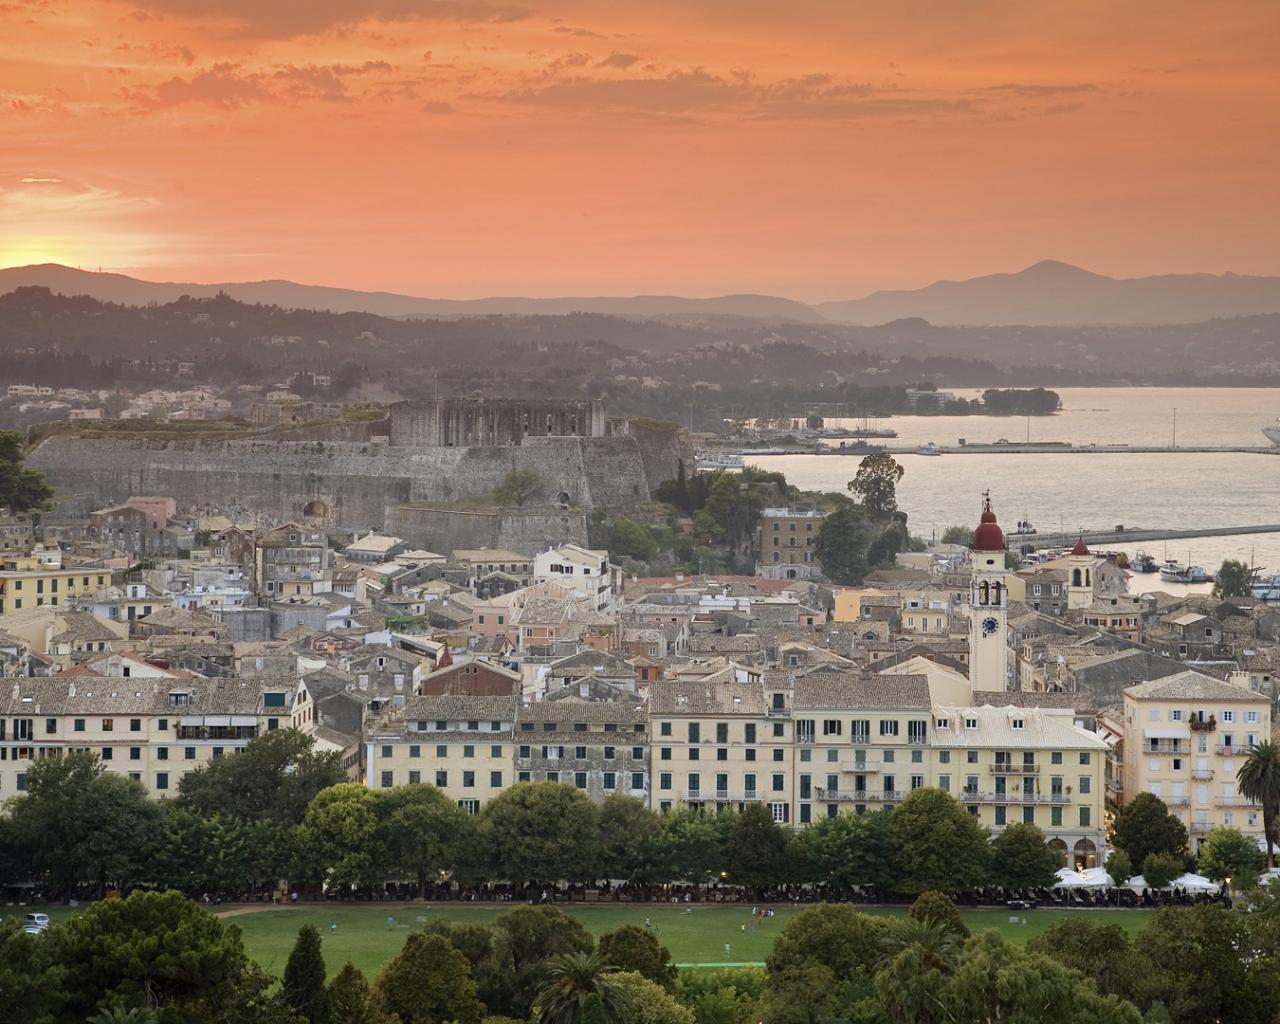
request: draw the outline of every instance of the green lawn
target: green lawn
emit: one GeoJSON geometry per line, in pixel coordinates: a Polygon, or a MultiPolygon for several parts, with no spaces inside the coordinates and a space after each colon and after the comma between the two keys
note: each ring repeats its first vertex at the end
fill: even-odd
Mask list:
{"type": "MultiPolygon", "coordinates": [[[[473,907],[451,904],[319,904],[229,911],[225,919],[241,928],[247,952],[271,974],[281,974],[299,928],[310,923],[321,932],[326,963],[331,976],[349,959],[372,978],[401,947],[409,931],[430,920],[440,918],[478,922],[489,922],[500,910],[520,905],[473,907]]],[[[779,932],[801,909],[777,907],[774,917],[754,925],[748,905],[699,905],[674,907],[660,904],[641,905],[563,906],[595,936],[629,923],[644,927],[647,918],[678,964],[693,966],[761,964],[779,932]]],[[[1133,935],[1148,921],[1149,911],[1040,909],[1021,912],[965,909],[960,914],[972,930],[994,928],[1013,943],[1022,944],[1068,915],[1079,914],[1120,924],[1133,935]]],[[[44,907],[0,907],[0,916],[22,915],[29,910],[43,910],[56,922],[76,912],[61,906],[44,907]]],[[[903,915],[906,908],[860,907],[870,914],[903,915]]]]}
{"type": "MultiPolygon", "coordinates": [[[[491,921],[500,908],[431,904],[340,905],[279,908],[237,914],[229,919],[241,928],[247,950],[269,973],[281,973],[299,928],[310,923],[321,932],[326,963],[332,975],[349,959],[371,977],[400,949],[408,932],[426,921],[442,918],[478,922],[491,921]],[[388,927],[387,916],[394,916],[394,925],[388,927]]],[[[576,906],[567,909],[595,936],[628,923],[643,926],[647,917],[679,965],[748,964],[763,962],[780,930],[801,910],[779,907],[774,917],[753,925],[749,906],[695,906],[688,908],[656,905],[622,906],[576,906]],[[730,954],[725,954],[724,943],[730,943],[730,954]]],[[[1085,914],[1122,925],[1134,934],[1147,922],[1149,912],[1132,910],[1080,911],[1041,909],[1017,913],[1018,924],[1010,923],[1011,912],[995,910],[962,910],[962,916],[972,930],[994,928],[1011,941],[1021,945],[1068,914],[1085,914]]],[[[902,915],[905,908],[866,908],[868,913],[902,915]]]]}

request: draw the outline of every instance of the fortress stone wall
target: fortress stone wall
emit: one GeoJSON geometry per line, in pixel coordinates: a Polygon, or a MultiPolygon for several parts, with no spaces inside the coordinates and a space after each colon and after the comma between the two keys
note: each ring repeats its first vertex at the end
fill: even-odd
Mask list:
{"type": "Polygon", "coordinates": [[[389,533],[403,538],[416,547],[446,554],[454,550],[487,547],[534,554],[565,543],[587,544],[587,515],[579,509],[512,509],[490,512],[466,511],[407,505],[387,508],[385,528],[389,533]]]}
{"type": "Polygon", "coordinates": [[[29,454],[29,465],[46,473],[54,486],[64,495],[94,495],[99,505],[125,500],[131,494],[175,495],[181,508],[217,510],[265,521],[281,521],[324,509],[332,525],[356,528],[383,528],[387,507],[415,503],[446,503],[488,496],[507,473],[515,469],[537,472],[547,484],[547,502],[588,510],[627,510],[648,499],[659,482],[675,476],[681,443],[671,435],[650,436],[627,432],[601,437],[525,437],[517,447],[400,446],[377,442],[335,441],[154,439],[58,434],[42,442],[29,454]]]}

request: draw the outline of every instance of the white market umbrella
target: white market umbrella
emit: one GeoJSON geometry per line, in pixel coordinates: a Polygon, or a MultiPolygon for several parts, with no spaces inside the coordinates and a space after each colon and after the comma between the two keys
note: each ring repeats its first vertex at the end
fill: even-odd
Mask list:
{"type": "Polygon", "coordinates": [[[1221,890],[1218,884],[1203,876],[1192,873],[1186,873],[1171,882],[1171,887],[1177,889],[1183,889],[1190,892],[1209,893],[1217,893],[1221,890]]]}

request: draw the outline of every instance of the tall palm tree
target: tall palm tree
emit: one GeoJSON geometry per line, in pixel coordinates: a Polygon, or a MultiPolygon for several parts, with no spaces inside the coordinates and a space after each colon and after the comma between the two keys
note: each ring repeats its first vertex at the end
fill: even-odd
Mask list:
{"type": "Polygon", "coordinates": [[[1280,746],[1270,741],[1262,741],[1251,748],[1244,762],[1236,773],[1237,790],[1247,799],[1261,806],[1267,845],[1267,868],[1273,867],[1277,820],[1280,815],[1280,746]]]}
{"type": "Polygon", "coordinates": [[[947,1019],[943,996],[947,981],[959,962],[963,942],[957,933],[934,919],[908,919],[897,923],[882,945],[884,951],[875,978],[875,987],[890,1020],[902,1024],[928,1024],[947,1019]]]}
{"type": "Polygon", "coordinates": [[[597,953],[572,953],[552,958],[547,965],[547,983],[540,992],[534,1005],[540,1012],[540,1024],[580,1024],[586,1007],[595,1000],[606,1024],[626,1024],[631,1006],[629,996],[611,975],[616,972],[616,968],[606,964],[597,953]]]}

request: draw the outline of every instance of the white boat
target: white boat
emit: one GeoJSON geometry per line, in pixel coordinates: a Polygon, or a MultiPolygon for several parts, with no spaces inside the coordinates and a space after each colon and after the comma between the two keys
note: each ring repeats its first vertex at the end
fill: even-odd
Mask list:
{"type": "Polygon", "coordinates": [[[917,454],[929,456],[939,456],[943,454],[941,448],[935,442],[931,442],[917,446],[915,450],[917,454]]]}
{"type": "Polygon", "coordinates": [[[699,468],[722,469],[743,469],[744,461],[741,455],[733,452],[709,450],[701,450],[696,453],[696,460],[699,468]]]}
{"type": "Polygon", "coordinates": [[[788,449],[775,447],[768,448],[743,449],[738,453],[739,457],[764,456],[783,455],[788,453],[788,449]]]}
{"type": "Polygon", "coordinates": [[[1277,423],[1263,427],[1262,432],[1273,444],[1280,445],[1280,421],[1275,422],[1277,423]]]}
{"type": "Polygon", "coordinates": [[[1209,575],[1203,567],[1192,565],[1183,565],[1175,560],[1168,560],[1161,567],[1159,571],[1161,578],[1166,581],[1187,584],[1197,584],[1209,581],[1209,575]]]}

